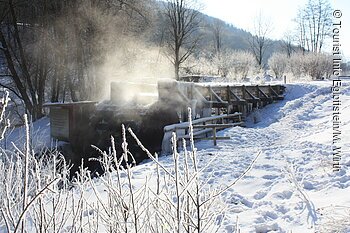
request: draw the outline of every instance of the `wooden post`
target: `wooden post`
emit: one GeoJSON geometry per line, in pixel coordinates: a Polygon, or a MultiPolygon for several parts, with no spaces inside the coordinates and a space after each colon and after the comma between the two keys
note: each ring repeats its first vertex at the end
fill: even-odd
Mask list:
{"type": "Polygon", "coordinates": [[[257,93],[255,93],[257,98],[259,98],[259,100],[257,102],[257,107],[256,105],[257,110],[262,104],[263,106],[263,101],[261,100],[261,96],[259,90],[259,85],[256,85],[255,92],[257,93]]]}
{"type": "Polygon", "coordinates": [[[243,85],[242,88],[242,96],[245,101],[246,99],[246,92],[245,85],[243,85]]]}
{"type": "Polygon", "coordinates": [[[284,84],[288,83],[287,82],[287,79],[285,74],[284,76],[283,79],[284,80],[284,84]]]}
{"type": "Polygon", "coordinates": [[[227,110],[227,115],[230,114],[231,108],[231,97],[230,90],[230,86],[228,85],[226,90],[227,92],[227,99],[228,103],[227,110]]]}
{"type": "Polygon", "coordinates": [[[216,139],[216,127],[213,127],[213,136],[214,146],[218,145],[217,144],[216,139]]]}

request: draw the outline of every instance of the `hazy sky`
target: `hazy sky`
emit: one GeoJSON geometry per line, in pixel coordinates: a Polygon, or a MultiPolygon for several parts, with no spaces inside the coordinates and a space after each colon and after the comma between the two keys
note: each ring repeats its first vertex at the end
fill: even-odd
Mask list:
{"type": "MultiPolygon", "coordinates": [[[[254,19],[260,12],[262,16],[270,21],[272,29],[271,34],[271,38],[278,39],[283,39],[283,35],[289,31],[293,31],[295,27],[292,19],[296,17],[298,9],[306,4],[308,0],[202,0],[203,4],[203,12],[211,16],[214,16],[245,30],[252,31],[254,24],[254,19]]],[[[342,10],[342,16],[340,20],[342,21],[342,27],[340,32],[341,46],[343,54],[346,56],[348,61],[350,61],[350,0],[330,0],[331,3],[334,9],[342,10]]],[[[331,40],[330,40],[327,47],[324,48],[325,53],[327,51],[331,52],[331,40]]]]}

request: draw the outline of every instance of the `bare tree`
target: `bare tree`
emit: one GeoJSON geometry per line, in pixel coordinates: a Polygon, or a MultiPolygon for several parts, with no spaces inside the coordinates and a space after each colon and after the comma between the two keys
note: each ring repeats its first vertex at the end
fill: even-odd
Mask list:
{"type": "Polygon", "coordinates": [[[307,49],[309,52],[309,40],[306,33],[306,25],[304,16],[302,10],[299,10],[298,13],[297,17],[295,20],[295,21],[297,24],[297,41],[299,46],[302,51],[303,55],[307,49]]]}
{"type": "Polygon", "coordinates": [[[283,50],[285,51],[288,57],[291,57],[291,55],[294,51],[293,41],[293,37],[291,32],[286,32],[282,41],[282,45],[281,45],[283,50]]]}
{"type": "Polygon", "coordinates": [[[222,41],[224,26],[224,22],[218,19],[213,19],[213,21],[210,25],[210,28],[213,35],[213,40],[214,44],[215,54],[220,54],[223,45],[222,41]]]}
{"type": "Polygon", "coordinates": [[[179,80],[179,72],[181,64],[188,59],[191,54],[193,54],[198,43],[199,39],[198,31],[199,27],[199,11],[195,10],[196,6],[194,1],[188,0],[169,0],[165,2],[165,15],[169,25],[168,30],[168,39],[169,57],[174,67],[175,74],[175,78],[179,80]]]}
{"type": "MultiPolygon", "coordinates": [[[[44,90],[48,72],[47,65],[43,61],[47,58],[44,56],[39,58],[34,61],[32,55],[27,51],[26,45],[33,46],[33,39],[24,36],[25,32],[28,32],[32,25],[31,17],[25,14],[24,10],[27,5],[21,1],[21,3],[11,0],[4,1],[1,15],[0,36],[1,50],[5,58],[7,67],[9,72],[9,77],[14,84],[15,88],[14,88],[6,83],[1,83],[2,86],[10,90],[24,102],[27,112],[35,119],[42,117],[42,108],[45,92],[44,90]],[[19,6],[23,6],[20,9],[19,6]]],[[[44,44],[40,44],[39,50],[47,50],[44,44]]],[[[43,17],[40,23],[44,23],[45,19],[43,17]]],[[[41,36],[45,36],[42,33],[41,36]]]]}
{"type": "Polygon", "coordinates": [[[265,64],[264,63],[265,54],[267,50],[271,43],[268,37],[272,29],[272,26],[270,22],[263,18],[262,14],[261,13],[255,18],[254,27],[254,34],[250,37],[248,41],[250,46],[251,51],[255,57],[256,60],[260,68],[264,68],[265,64]]]}
{"type": "MultiPolygon", "coordinates": [[[[210,31],[212,32],[214,49],[214,59],[219,60],[221,60],[222,46],[222,39],[224,27],[224,22],[218,19],[216,19],[214,18],[210,24],[209,27],[210,31]]],[[[217,69],[217,73],[218,75],[222,74],[220,66],[218,66],[217,69]]]]}
{"type": "Polygon", "coordinates": [[[297,23],[298,39],[300,47],[301,47],[305,50],[318,53],[321,52],[325,39],[330,36],[329,32],[332,24],[332,9],[329,0],[309,0],[303,8],[299,10],[297,17],[295,20],[297,23]]]}

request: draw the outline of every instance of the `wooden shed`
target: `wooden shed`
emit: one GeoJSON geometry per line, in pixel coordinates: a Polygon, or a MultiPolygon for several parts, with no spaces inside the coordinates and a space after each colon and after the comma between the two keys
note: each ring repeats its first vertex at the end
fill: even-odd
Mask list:
{"type": "Polygon", "coordinates": [[[80,101],[82,102],[59,103],[48,103],[43,106],[49,108],[50,123],[51,137],[61,141],[73,142],[79,134],[80,127],[86,127],[89,118],[91,113],[95,111],[95,106],[97,102],[89,101],[80,101]]]}

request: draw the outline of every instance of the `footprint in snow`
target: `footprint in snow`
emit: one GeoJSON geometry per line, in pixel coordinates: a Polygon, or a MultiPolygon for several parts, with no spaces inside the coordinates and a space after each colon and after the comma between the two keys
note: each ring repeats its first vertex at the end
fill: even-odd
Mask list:
{"type": "Polygon", "coordinates": [[[240,205],[240,203],[249,208],[252,208],[254,204],[254,202],[252,202],[243,197],[242,195],[236,194],[231,197],[230,203],[238,205],[239,203],[240,205]]]}
{"type": "Polygon", "coordinates": [[[277,205],[275,209],[277,211],[281,213],[281,214],[285,214],[290,211],[290,209],[283,205],[277,205]]]}
{"type": "Polygon", "coordinates": [[[250,208],[252,208],[254,204],[254,202],[252,202],[244,198],[240,200],[241,203],[246,206],[250,208]]]}
{"type": "Polygon", "coordinates": [[[232,171],[227,171],[223,170],[225,171],[217,171],[213,172],[213,176],[217,177],[221,177],[228,174],[232,174],[232,171]]]}
{"type": "Polygon", "coordinates": [[[303,184],[304,189],[308,190],[312,190],[316,188],[315,187],[312,183],[308,181],[304,181],[303,184]]]}
{"type": "Polygon", "coordinates": [[[208,168],[207,167],[206,172],[210,173],[213,172],[214,169],[212,168],[208,168]]]}
{"type": "Polygon", "coordinates": [[[267,212],[263,213],[264,219],[267,220],[274,220],[278,218],[278,215],[275,213],[271,211],[265,211],[267,212]]]}
{"type": "Polygon", "coordinates": [[[254,196],[253,195],[254,199],[259,200],[263,198],[267,195],[268,192],[263,190],[258,191],[254,196]]]}
{"type": "Polygon", "coordinates": [[[256,233],[260,233],[275,232],[283,232],[282,230],[277,223],[270,224],[262,223],[260,224],[256,226],[255,225],[255,229],[256,233]]]}
{"type": "Polygon", "coordinates": [[[294,192],[290,191],[286,190],[286,191],[274,193],[273,196],[280,199],[290,199],[293,193],[294,192]]]}
{"type": "Polygon", "coordinates": [[[342,176],[339,180],[340,182],[346,184],[344,183],[349,183],[350,179],[350,176],[346,175],[342,176]]]}
{"type": "Polygon", "coordinates": [[[272,170],[270,169],[274,168],[274,166],[269,164],[266,164],[262,165],[257,165],[256,167],[257,169],[268,170],[272,170]]]}
{"type": "Polygon", "coordinates": [[[278,175],[269,175],[271,174],[262,176],[263,179],[272,180],[273,180],[279,177],[278,175]]]}

